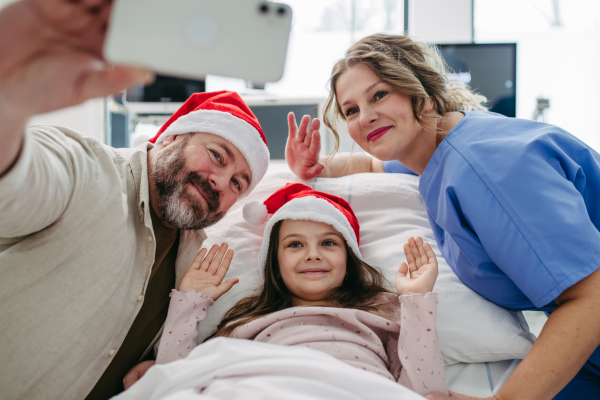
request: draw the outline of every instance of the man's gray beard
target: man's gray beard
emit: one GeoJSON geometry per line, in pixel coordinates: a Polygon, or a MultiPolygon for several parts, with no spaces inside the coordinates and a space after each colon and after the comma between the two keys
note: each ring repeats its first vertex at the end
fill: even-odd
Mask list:
{"type": "Polygon", "coordinates": [[[168,147],[159,154],[153,162],[151,173],[158,193],[158,214],[160,219],[174,227],[187,230],[203,229],[216,223],[226,214],[222,212],[216,212],[219,206],[219,195],[210,186],[207,180],[194,173],[183,174],[185,163],[183,152],[190,135],[186,135],[181,141],[168,147]],[[185,193],[186,184],[192,181],[199,185],[209,198],[208,207],[204,207],[197,199],[185,193]]]}

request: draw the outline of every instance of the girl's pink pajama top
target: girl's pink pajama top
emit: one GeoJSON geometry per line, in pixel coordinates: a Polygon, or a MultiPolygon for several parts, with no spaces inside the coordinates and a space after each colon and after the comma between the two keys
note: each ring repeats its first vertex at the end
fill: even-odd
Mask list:
{"type": "MultiPolygon", "coordinates": [[[[437,297],[435,293],[396,296],[392,294],[381,295],[386,306],[379,309],[383,316],[356,309],[314,306],[310,307],[294,307],[275,312],[238,327],[232,332],[231,337],[289,346],[298,345],[322,351],[355,367],[382,375],[401,384],[422,395],[434,392],[448,393],[443,370],[444,365],[435,326],[437,297]]],[[[167,318],[157,357],[157,363],[167,363],[187,356],[196,345],[198,326],[214,303],[210,297],[190,289],[181,292],[173,290],[167,318]]]]}

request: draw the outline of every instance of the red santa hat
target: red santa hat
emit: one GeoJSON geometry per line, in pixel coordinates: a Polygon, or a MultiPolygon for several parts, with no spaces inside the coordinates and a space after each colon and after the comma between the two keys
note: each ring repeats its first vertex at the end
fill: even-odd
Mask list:
{"type": "Polygon", "coordinates": [[[337,196],[322,192],[315,191],[305,185],[298,183],[290,183],[274,193],[262,203],[254,201],[246,204],[243,208],[243,216],[245,220],[254,225],[262,224],[270,213],[272,216],[267,223],[263,235],[263,239],[259,253],[259,265],[262,274],[264,273],[271,232],[275,223],[284,219],[301,220],[307,220],[321,222],[331,225],[343,236],[347,244],[358,258],[362,259],[359,249],[359,225],[356,217],[347,201],[337,196]]]}
{"type": "Polygon", "coordinates": [[[160,143],[168,136],[199,132],[210,133],[222,137],[234,145],[244,156],[251,170],[251,182],[246,194],[250,192],[262,178],[266,172],[269,162],[269,154],[266,137],[256,117],[237,93],[228,91],[221,91],[217,92],[194,93],[171,117],[161,128],[154,138],[149,140],[153,143],[160,143]]]}

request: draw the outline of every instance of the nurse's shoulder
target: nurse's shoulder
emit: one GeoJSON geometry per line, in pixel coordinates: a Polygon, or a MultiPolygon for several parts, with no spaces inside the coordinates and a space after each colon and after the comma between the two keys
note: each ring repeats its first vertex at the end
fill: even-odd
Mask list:
{"type": "Polygon", "coordinates": [[[600,155],[577,137],[557,126],[536,121],[507,117],[492,112],[482,111],[465,111],[465,117],[457,127],[447,135],[441,145],[445,143],[471,164],[474,169],[482,172],[491,173],[514,168],[523,168],[529,165],[544,163],[553,163],[553,160],[571,160],[577,164],[584,163],[590,158],[600,164],[600,155]]]}

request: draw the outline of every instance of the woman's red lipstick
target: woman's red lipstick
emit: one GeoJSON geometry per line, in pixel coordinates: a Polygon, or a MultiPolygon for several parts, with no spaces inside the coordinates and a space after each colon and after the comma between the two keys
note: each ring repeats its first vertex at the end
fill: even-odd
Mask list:
{"type": "Polygon", "coordinates": [[[379,128],[371,132],[367,135],[367,140],[370,141],[374,141],[380,138],[392,128],[391,126],[389,126],[385,127],[379,128]]]}

